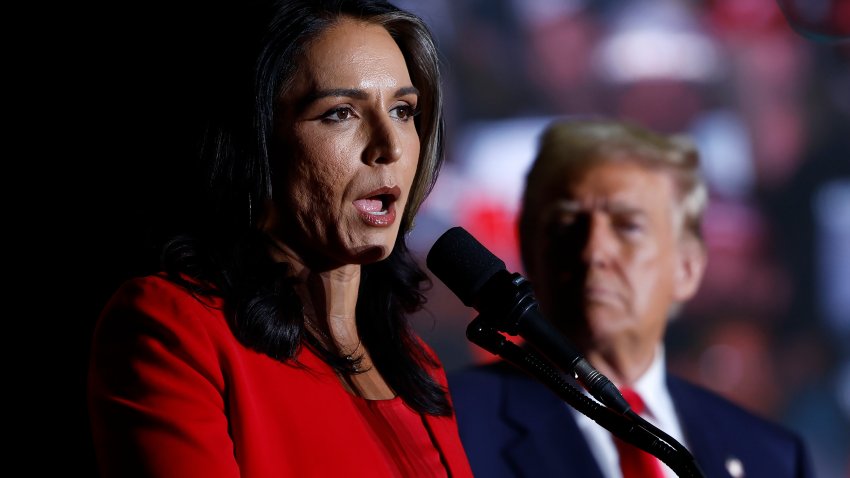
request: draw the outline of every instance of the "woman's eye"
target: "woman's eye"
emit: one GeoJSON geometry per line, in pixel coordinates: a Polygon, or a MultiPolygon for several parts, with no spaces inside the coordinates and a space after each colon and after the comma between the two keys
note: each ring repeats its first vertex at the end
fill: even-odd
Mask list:
{"type": "Polygon", "coordinates": [[[418,110],[414,107],[410,105],[401,105],[396,107],[391,110],[391,117],[401,120],[406,121],[418,114],[418,110]]]}
{"type": "Polygon", "coordinates": [[[354,114],[350,107],[338,107],[340,108],[335,108],[329,111],[322,116],[323,120],[334,122],[340,122],[353,118],[354,114]]]}

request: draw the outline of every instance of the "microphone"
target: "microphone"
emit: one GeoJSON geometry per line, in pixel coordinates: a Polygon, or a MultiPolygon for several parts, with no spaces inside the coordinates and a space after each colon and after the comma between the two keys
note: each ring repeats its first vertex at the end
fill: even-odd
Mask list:
{"type": "Polygon", "coordinates": [[[570,374],[599,401],[623,415],[630,410],[630,406],[610,380],[595,369],[541,313],[530,284],[521,274],[508,272],[504,263],[493,254],[462,227],[453,227],[438,238],[427,255],[426,265],[465,305],[478,311],[483,319],[496,329],[514,336],[518,335],[550,360],[563,371],[570,374]]]}

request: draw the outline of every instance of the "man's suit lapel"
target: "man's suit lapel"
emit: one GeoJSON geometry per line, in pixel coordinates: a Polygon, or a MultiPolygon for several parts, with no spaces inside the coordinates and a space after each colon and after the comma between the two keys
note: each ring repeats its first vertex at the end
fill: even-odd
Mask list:
{"type": "Polygon", "coordinates": [[[507,443],[503,452],[506,459],[516,470],[521,470],[520,476],[527,477],[543,478],[559,476],[590,478],[602,478],[599,468],[581,432],[573,419],[570,407],[553,392],[540,383],[529,377],[517,375],[507,382],[504,399],[503,418],[517,430],[515,441],[507,443]],[[563,474],[563,470],[571,470],[570,474],[563,474]]]}
{"type": "Polygon", "coordinates": [[[691,389],[678,378],[667,375],[668,388],[685,435],[689,450],[696,460],[706,477],[723,477],[730,476],[726,468],[726,460],[733,457],[726,456],[722,445],[724,438],[716,435],[711,416],[706,415],[705,405],[698,395],[691,393],[691,389]]]}

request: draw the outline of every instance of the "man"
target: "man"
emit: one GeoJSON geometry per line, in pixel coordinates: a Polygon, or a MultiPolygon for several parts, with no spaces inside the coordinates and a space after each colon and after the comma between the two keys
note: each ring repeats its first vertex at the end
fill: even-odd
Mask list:
{"type": "MultiPolygon", "coordinates": [[[[688,143],[675,137],[664,137],[633,125],[595,120],[575,120],[552,123],[542,137],[539,153],[528,175],[520,218],[520,246],[523,263],[542,311],[603,375],[634,399],[633,390],[646,406],[640,415],[690,449],[706,477],[807,477],[812,475],[807,450],[797,435],[750,413],[715,394],[667,374],[665,369],[663,339],[668,317],[697,291],[707,260],[700,230],[701,217],[707,202],[706,189],[698,175],[698,154],[688,143]]],[[[511,477],[577,477],[588,478],[675,477],[675,473],[657,459],[613,438],[608,431],[568,406],[556,394],[511,364],[499,362],[452,373],[449,382],[464,445],[476,476],[488,478],[511,477]],[[641,471],[632,460],[644,460],[649,468],[641,471]]]]}

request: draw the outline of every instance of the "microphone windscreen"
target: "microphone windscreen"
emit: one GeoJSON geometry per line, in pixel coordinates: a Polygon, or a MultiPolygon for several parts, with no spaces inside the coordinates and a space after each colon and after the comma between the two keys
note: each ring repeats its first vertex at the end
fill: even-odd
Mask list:
{"type": "Polygon", "coordinates": [[[462,227],[453,227],[441,235],[434,244],[427,255],[426,262],[427,267],[467,306],[474,307],[475,300],[480,290],[491,277],[498,272],[506,269],[505,263],[493,254],[462,227]]]}

